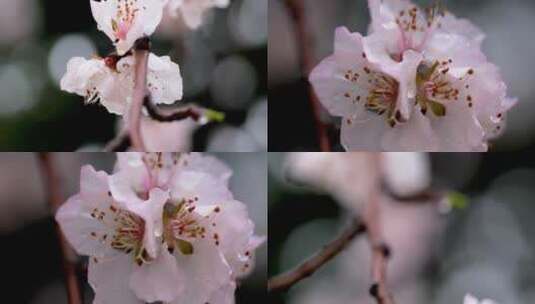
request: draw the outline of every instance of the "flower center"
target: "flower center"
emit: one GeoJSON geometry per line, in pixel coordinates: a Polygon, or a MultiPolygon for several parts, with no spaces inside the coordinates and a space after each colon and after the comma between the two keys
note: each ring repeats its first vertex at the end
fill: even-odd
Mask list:
{"type": "Polygon", "coordinates": [[[395,21],[399,28],[401,33],[401,38],[398,52],[391,54],[391,58],[397,62],[401,62],[403,58],[403,53],[407,50],[411,49],[419,52],[423,47],[430,31],[436,26],[440,27],[439,18],[444,15],[444,10],[438,2],[436,4],[423,10],[415,6],[399,11],[395,21]]]}
{"type": "Polygon", "coordinates": [[[433,63],[423,61],[418,67],[416,79],[417,89],[416,103],[420,106],[422,114],[426,115],[429,108],[435,116],[441,117],[447,115],[445,105],[451,102],[455,102],[465,98],[469,108],[473,107],[473,98],[470,94],[470,86],[468,83],[469,77],[475,73],[473,69],[468,69],[463,77],[457,78],[450,74],[452,59],[440,62],[436,61],[433,63]]]}
{"type": "Polygon", "coordinates": [[[199,199],[196,197],[192,199],[183,199],[179,204],[167,203],[164,207],[164,215],[163,219],[164,225],[164,240],[168,246],[168,250],[172,253],[177,247],[183,255],[193,254],[193,243],[198,240],[211,237],[217,247],[220,243],[220,237],[216,230],[216,224],[212,221],[215,214],[220,212],[220,207],[216,207],[206,215],[196,212],[197,208],[196,203],[199,199]]]}
{"type": "Polygon", "coordinates": [[[114,32],[115,37],[119,40],[126,40],[127,35],[132,25],[139,10],[137,7],[137,0],[118,0],[116,19],[112,19],[112,28],[114,32]]]}
{"type": "MultiPolygon", "coordinates": [[[[354,104],[364,101],[364,105],[365,109],[381,116],[384,115],[388,124],[393,127],[398,123],[404,121],[402,115],[396,108],[399,91],[399,82],[392,77],[384,73],[372,70],[364,65],[361,74],[348,69],[344,76],[346,80],[352,82],[358,89],[356,94],[347,91],[344,96],[350,99],[354,104]],[[367,92],[367,95],[360,95],[358,92],[367,92]]],[[[350,117],[346,122],[350,124],[354,121],[350,117]]]]}
{"type": "Polygon", "coordinates": [[[102,242],[117,250],[128,254],[133,253],[134,260],[139,265],[150,262],[150,258],[147,252],[143,246],[143,239],[145,231],[145,223],[142,218],[126,210],[117,208],[111,205],[109,209],[109,213],[100,209],[96,208],[92,210],[91,216],[106,226],[113,227],[113,235],[109,236],[105,233],[99,236],[96,232],[91,232],[91,237],[98,239],[102,242]]]}
{"type": "Polygon", "coordinates": [[[396,111],[396,103],[398,96],[399,84],[395,79],[381,72],[370,71],[368,74],[370,78],[369,77],[368,83],[370,87],[369,95],[366,99],[365,108],[369,111],[373,112],[379,115],[384,115],[389,125],[393,127],[399,122],[401,122],[401,115],[399,111],[396,111]]]}

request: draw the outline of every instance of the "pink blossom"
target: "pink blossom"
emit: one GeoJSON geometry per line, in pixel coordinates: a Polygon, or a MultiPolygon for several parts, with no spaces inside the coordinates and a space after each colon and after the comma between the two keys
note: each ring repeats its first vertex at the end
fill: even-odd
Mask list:
{"type": "Polygon", "coordinates": [[[113,42],[116,46],[119,55],[123,55],[131,49],[135,41],[141,37],[150,35],[155,31],[161,20],[163,12],[163,8],[168,0],[103,0],[99,1],[95,0],[90,0],[92,12],[100,30],[104,32],[113,42]]]}
{"type": "Polygon", "coordinates": [[[70,198],[58,211],[56,218],[69,241],[79,254],[90,256],[88,279],[95,292],[95,303],[138,303],[159,301],[177,304],[203,304],[216,299],[219,303],[232,304],[236,281],[248,273],[253,265],[254,250],[265,240],[254,235],[254,225],[249,218],[245,204],[234,199],[228,187],[231,170],[215,158],[198,154],[162,153],[120,153],[114,174],[109,176],[104,172],[97,172],[90,166],[83,167],[80,193],[70,198]]]}
{"type": "Polygon", "coordinates": [[[342,117],[341,143],[348,150],[425,151],[487,151],[489,141],[503,132],[506,112],[516,103],[515,99],[506,97],[506,87],[496,66],[488,62],[480,47],[484,35],[466,20],[458,19],[449,13],[444,13],[435,8],[425,11],[407,1],[401,0],[369,0],[372,17],[371,35],[365,37],[341,27],[336,30],[334,54],[322,61],[311,73],[310,80],[320,100],[331,114],[342,117]]]}
{"type": "MultiPolygon", "coordinates": [[[[133,93],[134,81],[134,60],[132,55],[120,59],[113,57],[86,59],[77,56],[68,61],[66,73],[61,80],[61,89],[68,92],[84,96],[86,103],[100,102],[110,113],[122,115],[127,111],[133,93]]],[[[167,56],[159,57],[151,53],[149,57],[147,79],[152,101],[157,104],[171,104],[182,98],[182,80],[180,67],[167,56]]]]}

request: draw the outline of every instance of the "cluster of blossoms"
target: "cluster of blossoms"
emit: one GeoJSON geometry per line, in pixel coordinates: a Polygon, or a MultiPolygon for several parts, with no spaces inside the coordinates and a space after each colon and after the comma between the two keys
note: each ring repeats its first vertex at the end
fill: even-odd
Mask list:
{"type": "Polygon", "coordinates": [[[429,151],[487,151],[488,141],[503,133],[505,113],[517,102],[506,96],[506,86],[502,80],[497,67],[489,62],[480,49],[485,35],[467,20],[457,18],[450,13],[435,7],[424,10],[406,0],[368,0],[372,19],[369,36],[364,37],[358,33],[351,33],[344,27],[337,28],[335,36],[334,54],[323,60],[311,73],[310,80],[321,102],[332,115],[342,117],[341,141],[346,150],[429,151]]]}
{"type": "Polygon", "coordinates": [[[89,256],[88,279],[95,292],[95,303],[141,303],[158,301],[175,304],[233,304],[236,281],[251,272],[255,248],[264,242],[263,238],[254,235],[254,225],[249,218],[245,205],[234,199],[227,186],[232,171],[217,159],[199,154],[161,153],[120,153],[113,174],[95,170],[90,166],[82,167],[80,192],[69,199],[57,212],[56,219],[69,242],[79,254],[89,256]]]}
{"type": "MultiPolygon", "coordinates": [[[[87,59],[79,57],[72,58],[67,65],[67,71],[61,81],[61,89],[85,97],[86,102],[100,102],[109,112],[120,115],[125,114],[131,101],[134,84],[134,61],[132,49],[136,41],[141,38],[152,34],[161,22],[164,10],[169,10],[171,15],[176,15],[179,10],[185,22],[191,29],[200,26],[202,18],[206,11],[214,7],[225,7],[229,5],[229,0],[90,0],[92,12],[100,30],[104,32],[115,45],[117,53],[103,58],[87,59]]],[[[147,84],[152,100],[156,104],[171,104],[178,100],[182,99],[182,80],[179,66],[171,61],[167,56],[159,57],[151,53],[148,62],[147,84]]]]}

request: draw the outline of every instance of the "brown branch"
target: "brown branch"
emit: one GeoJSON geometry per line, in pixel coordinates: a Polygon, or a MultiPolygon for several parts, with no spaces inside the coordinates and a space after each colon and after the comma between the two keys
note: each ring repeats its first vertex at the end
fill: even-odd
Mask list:
{"type": "Polygon", "coordinates": [[[134,47],[135,68],[134,83],[134,89],[127,122],[130,136],[133,148],[138,151],[146,151],[145,146],[141,134],[141,119],[143,104],[144,100],[148,93],[147,90],[147,76],[148,62],[150,46],[150,42],[149,38],[145,37],[137,40],[134,47]]]}
{"type": "Polygon", "coordinates": [[[386,182],[382,182],[382,190],[385,195],[398,202],[415,203],[421,203],[434,202],[442,200],[446,195],[445,191],[437,190],[432,188],[428,188],[423,190],[419,192],[408,195],[400,195],[395,192],[386,182]]]}
{"type": "MultiPolygon", "coordinates": [[[[285,3],[294,25],[295,33],[300,56],[300,62],[302,74],[308,76],[315,64],[314,57],[311,50],[312,46],[312,40],[307,30],[304,1],[302,0],[286,0],[285,3]]],[[[321,152],[330,152],[330,143],[327,130],[327,125],[321,121],[321,108],[320,103],[311,85],[307,81],[309,100],[312,110],[317,131],[318,140],[321,152]]]]}
{"type": "Polygon", "coordinates": [[[379,152],[371,155],[373,163],[375,164],[374,176],[370,177],[375,179],[375,184],[371,189],[364,214],[364,221],[367,227],[368,237],[371,246],[372,254],[372,276],[373,282],[369,291],[372,296],[376,299],[378,304],[394,304],[394,300],[387,287],[387,263],[390,256],[390,249],[384,240],[383,231],[381,221],[381,204],[380,200],[381,192],[381,179],[382,174],[381,161],[382,156],[379,152]]]}
{"type": "Polygon", "coordinates": [[[144,105],[148,112],[149,116],[155,120],[162,122],[171,122],[183,120],[191,117],[194,121],[198,121],[202,116],[201,110],[197,108],[192,106],[188,106],[183,108],[176,109],[172,111],[166,111],[161,109],[152,102],[149,96],[145,96],[144,105]]]}
{"type": "Polygon", "coordinates": [[[300,281],[310,276],[325,264],[341,252],[358,235],[366,231],[366,228],[360,220],[354,219],[348,227],[335,239],[326,245],[318,252],[294,269],[275,277],[269,279],[268,284],[268,292],[281,292],[287,290],[300,281]]]}
{"type": "MultiPolygon", "coordinates": [[[[82,300],[78,280],[76,273],[76,265],[71,261],[75,261],[75,254],[71,247],[68,244],[58,224],[55,222],[55,230],[59,240],[62,256],[62,262],[66,283],[68,299],[68,304],[81,304],[82,300]]],[[[39,160],[45,188],[47,192],[47,199],[54,214],[61,205],[63,201],[60,191],[59,178],[55,169],[52,157],[49,153],[39,153],[39,160]]]]}
{"type": "Polygon", "coordinates": [[[128,131],[129,130],[124,129],[114,138],[110,141],[108,142],[104,148],[104,152],[119,152],[126,151],[130,145],[131,144],[130,137],[128,131]]]}

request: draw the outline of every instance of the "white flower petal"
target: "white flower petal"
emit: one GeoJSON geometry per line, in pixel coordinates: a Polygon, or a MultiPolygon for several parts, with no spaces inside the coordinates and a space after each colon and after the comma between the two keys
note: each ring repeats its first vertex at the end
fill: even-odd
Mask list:
{"type": "Polygon", "coordinates": [[[185,279],[183,293],[176,300],[171,303],[176,304],[204,304],[208,302],[212,294],[227,284],[231,279],[231,270],[229,266],[222,255],[216,247],[211,241],[200,241],[194,243],[194,252],[190,255],[185,255],[178,253],[174,253],[177,258],[177,262],[183,272],[187,274],[187,281],[185,279]]]}
{"type": "Polygon", "coordinates": [[[342,122],[341,133],[341,143],[347,151],[382,151],[381,139],[389,127],[385,122],[384,118],[373,113],[365,112],[361,118],[351,122],[344,119],[342,122]]]}
{"type": "Polygon", "coordinates": [[[151,53],[149,57],[148,66],[148,73],[147,78],[148,88],[151,94],[152,101],[157,104],[161,103],[166,104],[171,104],[178,100],[182,99],[182,79],[179,66],[175,63],[171,61],[169,56],[158,57],[151,53]]]}
{"type": "Polygon", "coordinates": [[[440,141],[439,151],[448,152],[463,152],[486,151],[488,148],[484,141],[485,133],[479,122],[472,111],[464,103],[454,102],[447,106],[447,114],[442,117],[432,117],[430,121],[436,136],[440,141]]]}
{"type": "Polygon", "coordinates": [[[482,43],[485,38],[485,34],[476,26],[469,21],[465,19],[460,18],[456,18],[452,13],[446,12],[444,16],[440,20],[441,25],[441,29],[450,33],[455,34],[466,37],[473,43],[477,46],[480,47],[482,43]]]}
{"type": "Polygon", "coordinates": [[[92,12],[100,30],[104,32],[116,46],[119,55],[123,55],[132,48],[136,40],[144,36],[150,36],[155,30],[161,20],[164,6],[168,0],[138,0],[132,1],[110,0],[101,1],[91,0],[91,6],[92,12]]]}
{"type": "Polygon", "coordinates": [[[214,304],[234,304],[235,302],[235,298],[236,282],[232,281],[220,288],[211,295],[211,297],[207,302],[207,303],[214,304]]]}
{"type": "Polygon", "coordinates": [[[183,281],[189,279],[179,272],[175,257],[169,254],[167,250],[162,248],[159,255],[152,261],[148,264],[144,264],[140,266],[134,266],[132,273],[130,277],[129,285],[138,298],[151,303],[156,301],[171,302],[181,294],[183,286],[183,281]]]}
{"type": "Polygon", "coordinates": [[[202,23],[204,15],[208,10],[216,7],[219,8],[224,8],[228,6],[230,2],[229,0],[170,0],[168,8],[170,11],[172,16],[176,16],[179,9],[183,19],[186,25],[191,28],[194,29],[198,28],[202,23]]]}
{"type": "Polygon", "coordinates": [[[62,90],[72,93],[75,93],[81,96],[87,96],[87,91],[98,84],[101,80],[105,78],[106,70],[105,63],[101,60],[95,59],[87,60],[81,57],[75,57],[68,60],[66,73],[61,80],[60,85],[62,90]]]}
{"type": "Polygon", "coordinates": [[[433,131],[429,120],[422,115],[418,110],[414,110],[408,122],[398,125],[394,128],[389,128],[382,139],[382,145],[383,151],[436,151],[439,146],[439,140],[433,131]]]}
{"type": "Polygon", "coordinates": [[[143,304],[144,302],[138,299],[130,288],[128,278],[130,275],[134,266],[131,256],[127,255],[122,255],[117,258],[109,260],[105,259],[95,261],[92,257],[89,261],[88,272],[88,280],[95,293],[93,304],[143,304]]]}
{"type": "Polygon", "coordinates": [[[221,211],[217,216],[215,220],[218,234],[219,234],[220,243],[219,247],[233,271],[236,277],[240,277],[244,274],[249,272],[252,267],[252,263],[247,263],[251,260],[251,256],[255,249],[262,243],[262,239],[254,238],[254,225],[249,219],[246,207],[243,203],[233,200],[224,202],[220,205],[221,211]]]}
{"type": "Polygon", "coordinates": [[[339,116],[343,116],[354,111],[357,106],[350,101],[352,100],[345,96],[345,93],[353,90],[353,84],[342,77],[343,72],[342,69],[337,63],[335,56],[330,56],[323,60],[315,67],[310,76],[309,80],[312,84],[317,95],[324,107],[328,110],[331,115],[339,116]]]}
{"type": "Polygon", "coordinates": [[[232,171],[226,164],[214,157],[205,155],[201,153],[188,153],[185,157],[184,169],[190,170],[204,172],[213,176],[221,180],[227,185],[229,180],[232,175],[232,171]]]}
{"type": "Polygon", "coordinates": [[[225,183],[211,175],[203,172],[186,170],[179,170],[173,179],[170,189],[171,191],[171,196],[175,199],[191,199],[196,198],[196,206],[209,206],[218,205],[224,202],[232,199],[232,194],[225,183]]]}
{"type": "Polygon", "coordinates": [[[69,242],[79,254],[101,257],[109,257],[117,255],[119,251],[114,250],[109,243],[114,232],[115,227],[112,223],[111,213],[109,209],[112,205],[112,200],[108,193],[108,188],[106,183],[107,175],[103,172],[97,172],[90,166],[85,166],[82,168],[81,183],[81,193],[74,196],[61,206],[56,215],[56,219],[60,226],[65,236],[69,242]],[[97,219],[93,212],[97,208],[105,213],[102,220],[97,219]]]}

